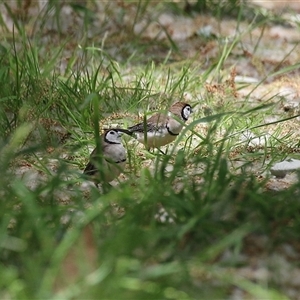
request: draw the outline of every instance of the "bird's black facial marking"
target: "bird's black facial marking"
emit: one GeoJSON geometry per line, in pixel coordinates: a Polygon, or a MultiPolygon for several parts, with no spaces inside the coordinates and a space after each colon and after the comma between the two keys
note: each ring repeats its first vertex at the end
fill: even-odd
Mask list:
{"type": "Polygon", "coordinates": [[[166,123],[166,128],[169,134],[173,136],[177,136],[180,134],[178,133],[173,133],[170,129],[168,125],[166,123]]]}
{"type": "Polygon", "coordinates": [[[192,113],[192,109],[190,105],[188,104],[187,104],[182,108],[181,115],[182,119],[185,121],[187,121],[191,113],[192,113]]]}

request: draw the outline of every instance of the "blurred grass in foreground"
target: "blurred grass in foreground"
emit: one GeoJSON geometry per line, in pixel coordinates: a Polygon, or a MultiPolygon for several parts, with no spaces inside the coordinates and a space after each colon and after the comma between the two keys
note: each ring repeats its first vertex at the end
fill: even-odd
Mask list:
{"type": "MultiPolygon", "coordinates": [[[[241,258],[249,246],[249,240],[268,236],[264,251],[271,254],[278,244],[299,240],[299,183],[282,192],[272,193],[265,189],[266,179],[248,171],[247,166],[255,163],[262,164],[257,173],[261,174],[274,161],[283,158],[290,141],[287,134],[283,140],[280,129],[265,145],[264,149],[249,150],[247,142],[240,142],[239,135],[250,128],[259,130],[264,115],[271,115],[275,112],[276,101],[253,108],[248,102],[235,103],[236,86],[231,82],[224,82],[220,76],[225,62],[240,39],[239,34],[230,42],[222,43],[216,62],[202,73],[204,66],[192,60],[184,60],[180,66],[169,63],[167,53],[160,65],[153,62],[134,66],[135,54],[122,63],[118,62],[102,47],[92,45],[84,34],[94,13],[84,6],[71,4],[73,12],[83,17],[82,46],[75,49],[62,73],[58,67],[65,45],[45,48],[38,32],[30,37],[26,34],[25,25],[11,9],[10,13],[15,25],[12,36],[5,28],[5,21],[1,20],[2,31],[7,32],[7,38],[0,45],[0,80],[2,88],[0,92],[1,136],[0,160],[2,175],[0,179],[1,206],[0,237],[0,297],[10,299],[100,299],[187,299],[230,298],[233,289],[237,288],[255,299],[286,299],[273,276],[267,276],[257,283],[243,278],[235,271],[249,262],[241,258]],[[176,142],[179,151],[169,148],[166,156],[146,154],[135,145],[126,140],[131,170],[127,170],[126,179],[105,194],[92,187],[88,198],[81,188],[82,181],[81,171],[88,158],[89,151],[87,147],[93,139],[93,101],[98,101],[100,120],[105,120],[114,113],[122,115],[109,121],[134,122],[137,111],[144,112],[156,105],[165,107],[176,97],[182,99],[187,91],[192,95],[191,102],[195,109],[192,122],[176,142]],[[200,88],[208,81],[222,83],[222,94],[205,92],[200,88]],[[228,158],[233,156],[243,160],[243,165],[232,167],[228,158]],[[203,102],[209,108],[203,117],[203,102]],[[28,188],[35,179],[38,183],[32,188],[28,188]],[[61,201],[64,195],[68,201],[61,201]]],[[[64,21],[58,18],[62,6],[50,0],[40,16],[45,23],[49,15],[57,22],[58,33],[64,21]]],[[[149,2],[139,2],[136,18],[140,18],[149,7],[149,2]]],[[[136,47],[142,42],[135,36],[122,49],[130,52],[130,43],[136,47]]],[[[136,53],[138,59],[143,51],[138,48],[136,53]]],[[[9,10],[9,2],[4,5],[9,10]]]]}

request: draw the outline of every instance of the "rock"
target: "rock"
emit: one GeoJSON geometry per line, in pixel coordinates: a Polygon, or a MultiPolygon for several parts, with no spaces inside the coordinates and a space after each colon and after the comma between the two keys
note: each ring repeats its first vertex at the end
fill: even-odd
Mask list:
{"type": "Polygon", "coordinates": [[[285,177],[288,172],[291,172],[300,169],[300,160],[298,160],[290,158],[284,161],[277,163],[270,168],[270,171],[272,175],[282,178],[285,177]]]}
{"type": "Polygon", "coordinates": [[[289,189],[292,185],[297,183],[298,181],[298,176],[294,173],[290,173],[292,174],[288,174],[283,178],[278,177],[272,178],[269,179],[265,186],[266,190],[274,192],[277,192],[289,189]]]}
{"type": "Polygon", "coordinates": [[[234,81],[237,83],[247,83],[252,84],[252,83],[254,84],[259,82],[259,79],[257,78],[252,77],[248,76],[244,76],[239,75],[235,76],[234,81]]]}
{"type": "Polygon", "coordinates": [[[246,142],[247,142],[248,145],[253,147],[260,146],[264,146],[269,138],[270,138],[270,135],[267,133],[263,135],[259,136],[258,136],[251,131],[249,130],[247,130],[243,132],[241,137],[241,141],[246,142]]]}

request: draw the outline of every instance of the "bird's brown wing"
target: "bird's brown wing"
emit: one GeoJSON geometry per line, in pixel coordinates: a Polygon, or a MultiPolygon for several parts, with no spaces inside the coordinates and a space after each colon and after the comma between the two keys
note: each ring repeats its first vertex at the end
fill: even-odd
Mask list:
{"type": "Polygon", "coordinates": [[[90,160],[86,166],[86,167],[83,172],[84,174],[91,175],[95,175],[98,171],[97,166],[96,168],[95,164],[99,166],[99,164],[104,162],[102,159],[109,163],[118,163],[126,161],[126,159],[121,161],[114,161],[104,154],[109,150],[107,150],[110,146],[111,145],[104,144],[103,147],[103,151],[101,154],[97,154],[96,147],[93,151],[90,156],[90,160]]]}
{"type": "Polygon", "coordinates": [[[86,165],[86,167],[83,172],[83,173],[87,175],[91,175],[91,176],[96,174],[97,173],[97,169],[91,161],[86,165]]]}
{"type": "Polygon", "coordinates": [[[134,132],[144,132],[146,128],[147,133],[148,132],[157,131],[158,129],[166,124],[168,120],[168,116],[167,116],[163,114],[156,114],[152,116],[145,122],[142,122],[128,128],[129,131],[134,132]]]}
{"type": "Polygon", "coordinates": [[[86,166],[83,172],[84,174],[91,175],[95,175],[97,173],[97,169],[93,163],[93,161],[95,161],[97,157],[96,149],[94,149],[91,154],[90,156],[90,160],[86,166]]]}

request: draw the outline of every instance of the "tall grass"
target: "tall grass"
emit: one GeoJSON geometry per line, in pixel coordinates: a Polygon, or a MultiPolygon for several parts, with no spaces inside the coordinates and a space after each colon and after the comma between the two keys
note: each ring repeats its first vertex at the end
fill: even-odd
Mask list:
{"type": "MultiPolygon", "coordinates": [[[[13,10],[8,11],[15,25],[15,30],[0,47],[0,112],[1,116],[0,157],[2,175],[0,179],[0,258],[0,298],[17,299],[100,299],[187,299],[230,298],[234,286],[254,298],[285,299],[284,292],[272,276],[253,282],[238,275],[240,265],[247,265],[248,261],[239,259],[245,250],[249,238],[267,237],[266,252],[271,254],[277,244],[298,240],[299,225],[298,183],[285,191],[270,193],[265,188],[266,176],[262,181],[258,175],[264,173],[273,161],[283,159],[287,153],[279,150],[290,145],[290,136],[277,128],[263,146],[250,147],[252,136],[241,141],[241,137],[248,129],[263,137],[268,124],[263,126],[264,116],[273,114],[278,104],[270,98],[271,105],[257,105],[234,102],[235,85],[219,76],[234,47],[242,41],[239,34],[231,42],[223,43],[215,63],[202,74],[203,66],[190,59],[174,67],[168,60],[169,51],[161,64],[150,63],[138,65],[148,57],[141,57],[141,48],[127,60],[119,62],[111,56],[104,44],[96,46],[84,34],[93,18],[92,10],[80,5],[71,4],[70,8],[76,13],[84,13],[81,46],[76,47],[63,72],[59,72],[58,66],[64,58],[66,43],[45,49],[39,34],[28,36],[24,23],[18,20],[13,10]],[[194,110],[191,120],[176,141],[174,147],[169,146],[166,156],[156,152],[149,154],[136,142],[125,138],[129,163],[118,185],[102,191],[93,186],[84,189],[87,180],[82,175],[82,170],[87,162],[90,150],[88,146],[94,146],[102,128],[116,123],[126,127],[138,121],[142,114],[167,107],[175,98],[182,99],[188,95],[194,110]],[[213,93],[201,87],[208,83],[218,82],[223,88],[213,93]],[[261,165],[254,173],[247,170],[257,162],[261,165]],[[208,108],[207,115],[203,115],[204,107],[208,108]],[[235,160],[242,161],[242,165],[234,164],[235,160]],[[230,253],[228,260],[224,253],[230,253]]],[[[57,22],[57,31],[62,32],[60,14],[62,7],[54,1],[49,1],[40,26],[45,26],[48,17],[57,22]]],[[[150,9],[149,2],[140,2],[137,6],[135,22],[150,9]]],[[[134,36],[123,49],[133,43],[137,48],[141,41],[134,36]]],[[[2,19],[1,30],[9,33],[2,19]]]]}

